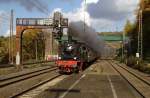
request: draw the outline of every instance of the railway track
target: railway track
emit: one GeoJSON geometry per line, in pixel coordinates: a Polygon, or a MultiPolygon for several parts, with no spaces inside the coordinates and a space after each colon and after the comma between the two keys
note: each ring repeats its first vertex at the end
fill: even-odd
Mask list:
{"type": "Polygon", "coordinates": [[[138,74],[132,70],[117,63],[112,62],[114,61],[109,61],[109,62],[116,71],[126,80],[127,80],[127,81],[140,95],[144,98],[150,98],[150,91],[149,93],[150,89],[150,80],[149,82],[148,78],[141,76],[143,75],[138,74]]]}
{"type": "MultiPolygon", "coordinates": [[[[45,63],[54,62],[56,60],[51,60],[53,61],[40,61],[36,62],[38,61],[34,62],[24,62],[23,65],[28,65],[37,64],[41,64],[45,63]]],[[[13,64],[2,64],[1,63],[0,68],[5,68],[12,67],[16,66],[13,64]]]]}
{"type": "Polygon", "coordinates": [[[46,66],[48,67],[45,67],[37,69],[30,71],[19,73],[15,73],[12,75],[4,77],[4,76],[2,77],[1,75],[0,80],[0,98],[13,98],[11,97],[15,98],[15,97],[20,95],[24,93],[41,85],[47,82],[59,77],[60,76],[62,76],[55,71],[57,71],[57,67],[54,66],[50,67],[46,66]]]}

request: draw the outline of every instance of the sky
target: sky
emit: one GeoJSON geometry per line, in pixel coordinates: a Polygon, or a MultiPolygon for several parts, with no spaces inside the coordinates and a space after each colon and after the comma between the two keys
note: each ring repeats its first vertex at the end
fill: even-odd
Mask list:
{"type": "MultiPolygon", "coordinates": [[[[138,7],[139,0],[86,0],[86,7],[85,4],[85,0],[0,0],[0,35],[8,36],[9,32],[9,28],[10,10],[13,9],[14,11],[14,20],[17,18],[46,18],[52,16],[55,11],[59,11],[63,13],[64,18],[69,18],[69,22],[76,21],[83,21],[84,19],[84,14],[85,16],[85,22],[90,26],[94,28],[97,32],[110,31],[122,31],[127,19],[132,21],[133,23],[135,20],[135,11],[138,7]]],[[[14,24],[14,33],[15,31],[15,22],[14,24]]]]}

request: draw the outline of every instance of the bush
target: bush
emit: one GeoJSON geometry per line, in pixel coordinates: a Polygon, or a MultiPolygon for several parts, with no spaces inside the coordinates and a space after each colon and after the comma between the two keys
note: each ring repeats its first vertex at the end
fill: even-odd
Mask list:
{"type": "Polygon", "coordinates": [[[127,60],[127,66],[129,66],[142,72],[146,73],[150,73],[150,66],[148,66],[148,64],[143,62],[142,60],[133,56],[130,56],[127,60]]]}
{"type": "Polygon", "coordinates": [[[146,70],[144,68],[144,64],[142,60],[133,56],[130,56],[127,60],[127,66],[129,66],[136,69],[141,70],[146,70]]]}
{"type": "Polygon", "coordinates": [[[2,56],[1,55],[0,62],[2,64],[7,64],[9,61],[9,54],[8,53],[6,54],[2,56]]]}

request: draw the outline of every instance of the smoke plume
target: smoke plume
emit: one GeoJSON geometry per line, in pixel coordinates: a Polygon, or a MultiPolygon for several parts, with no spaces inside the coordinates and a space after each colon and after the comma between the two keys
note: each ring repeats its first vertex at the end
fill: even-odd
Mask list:
{"type": "Polygon", "coordinates": [[[31,10],[35,9],[43,13],[48,14],[48,6],[45,2],[44,4],[41,0],[0,0],[0,3],[17,3],[24,7],[27,11],[33,11],[31,10]]]}
{"type": "Polygon", "coordinates": [[[103,40],[101,39],[100,38],[96,32],[95,31],[95,30],[88,26],[83,22],[81,21],[77,21],[79,22],[71,22],[69,25],[69,34],[70,34],[74,37],[75,37],[84,42],[91,48],[101,56],[104,55],[104,49],[105,45],[103,40]]]}

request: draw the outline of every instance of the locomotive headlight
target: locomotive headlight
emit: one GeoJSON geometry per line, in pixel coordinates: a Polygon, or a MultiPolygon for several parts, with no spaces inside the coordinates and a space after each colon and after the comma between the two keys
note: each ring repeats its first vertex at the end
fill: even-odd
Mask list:
{"type": "Polygon", "coordinates": [[[58,57],[59,61],[61,58],[62,57],[58,57]]]}
{"type": "Polygon", "coordinates": [[[74,57],[74,60],[77,60],[77,57],[74,57]]]}
{"type": "Polygon", "coordinates": [[[68,50],[72,50],[72,46],[70,46],[69,45],[68,50]]]}

